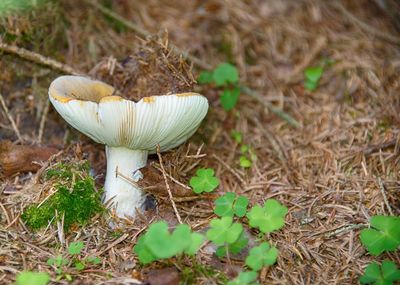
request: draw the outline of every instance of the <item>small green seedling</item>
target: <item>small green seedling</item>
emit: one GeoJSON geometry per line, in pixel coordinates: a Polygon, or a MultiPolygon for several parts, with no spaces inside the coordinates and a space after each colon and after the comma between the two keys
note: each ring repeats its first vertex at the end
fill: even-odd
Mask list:
{"type": "Polygon", "coordinates": [[[373,216],[370,221],[371,228],[362,230],[360,235],[361,243],[365,246],[369,253],[376,256],[386,251],[393,251],[397,249],[400,245],[400,217],[392,216],[385,216],[379,215],[377,216],[373,216]]]}
{"type": "Polygon", "coordinates": [[[273,231],[278,230],[283,227],[285,221],[285,217],[288,211],[286,207],[280,204],[277,200],[273,199],[268,199],[265,203],[263,208],[259,205],[254,206],[247,214],[247,218],[249,219],[249,225],[252,227],[258,228],[261,232],[265,233],[269,233],[273,231]]]}
{"type": "Polygon", "coordinates": [[[239,144],[241,144],[243,140],[243,136],[241,132],[234,130],[232,132],[231,130],[231,135],[234,140],[239,144]]]}
{"type": "Polygon", "coordinates": [[[200,84],[210,84],[214,83],[218,87],[223,88],[222,96],[221,94],[220,98],[221,104],[223,108],[227,111],[232,110],[236,105],[238,101],[241,92],[239,84],[239,73],[236,67],[228,63],[222,63],[217,66],[213,72],[201,72],[199,76],[198,80],[200,84]]]}
{"type": "Polygon", "coordinates": [[[226,194],[222,196],[215,200],[215,206],[214,213],[219,216],[221,217],[228,216],[232,217],[235,215],[239,217],[244,217],[247,211],[247,207],[249,203],[249,201],[247,197],[241,195],[237,197],[235,193],[231,192],[227,192],[226,194]]]}
{"type": "Polygon", "coordinates": [[[247,158],[246,156],[242,155],[241,157],[240,155],[239,162],[240,166],[243,168],[250,168],[252,165],[252,161],[247,158]]]}
{"type": "Polygon", "coordinates": [[[248,256],[245,261],[245,264],[253,270],[257,271],[261,269],[263,267],[269,265],[273,265],[276,261],[279,253],[277,249],[275,247],[271,247],[267,242],[263,242],[258,246],[251,249],[248,256]]]}
{"type": "Polygon", "coordinates": [[[100,257],[90,256],[85,259],[79,258],[79,254],[80,256],[84,247],[84,243],[81,241],[76,242],[71,242],[67,249],[67,256],[65,257],[61,254],[60,254],[53,258],[49,258],[47,261],[47,264],[55,268],[55,272],[57,276],[56,280],[60,280],[64,278],[69,281],[71,281],[72,277],[70,273],[68,273],[68,267],[73,263],[76,270],[80,271],[85,269],[88,264],[98,265],[97,264],[101,263],[100,257]]]}
{"type": "Polygon", "coordinates": [[[168,225],[165,221],[161,221],[152,224],[146,233],[140,237],[133,250],[138,256],[140,263],[147,264],[157,260],[170,258],[180,254],[195,255],[204,239],[203,235],[197,233],[193,233],[187,224],[182,224],[176,227],[176,228],[171,234],[168,229],[168,225]]]}
{"type": "Polygon", "coordinates": [[[257,278],[257,272],[251,271],[243,271],[245,272],[240,272],[238,276],[233,280],[228,282],[227,285],[257,285],[260,283],[256,282],[255,282],[257,278]]]}
{"type": "Polygon", "coordinates": [[[211,168],[201,168],[196,171],[196,176],[192,177],[189,182],[190,186],[191,186],[194,192],[198,194],[204,192],[211,192],[217,188],[219,184],[219,179],[214,176],[215,171],[211,168]]]}
{"type": "Polygon", "coordinates": [[[235,243],[243,232],[243,228],[242,224],[238,223],[233,223],[232,217],[223,217],[220,219],[215,219],[211,220],[210,225],[211,228],[206,233],[208,239],[218,246],[235,243]]]}
{"type": "Polygon", "coordinates": [[[46,285],[50,282],[50,277],[48,273],[42,272],[37,272],[26,271],[19,273],[16,277],[16,285],[46,285]]]}
{"type": "Polygon", "coordinates": [[[304,86],[308,91],[313,91],[317,89],[319,81],[322,76],[324,70],[322,66],[318,66],[316,67],[309,67],[305,69],[304,74],[305,79],[304,86]]]}
{"type": "Polygon", "coordinates": [[[391,261],[387,260],[383,261],[381,266],[374,262],[368,265],[363,276],[360,277],[360,283],[363,284],[386,285],[391,285],[395,282],[400,280],[400,271],[397,267],[395,263],[391,261]]]}

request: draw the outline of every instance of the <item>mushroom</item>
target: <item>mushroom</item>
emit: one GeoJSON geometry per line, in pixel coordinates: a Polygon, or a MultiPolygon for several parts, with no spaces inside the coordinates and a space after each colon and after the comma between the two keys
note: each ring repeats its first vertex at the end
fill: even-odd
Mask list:
{"type": "Polygon", "coordinates": [[[107,166],[103,200],[106,204],[111,200],[110,204],[115,210],[119,217],[134,217],[137,209],[141,209],[145,199],[140,187],[135,183],[144,177],[139,169],[146,166],[148,154],[155,153],[158,144],[162,152],[180,145],[193,135],[206,115],[208,108],[208,100],[198,93],[186,93],[145,97],[137,102],[127,100],[115,95],[113,87],[103,82],[79,76],[61,76],[54,80],[49,87],[49,98],[55,109],[69,124],[95,141],[106,145],[107,166]]]}

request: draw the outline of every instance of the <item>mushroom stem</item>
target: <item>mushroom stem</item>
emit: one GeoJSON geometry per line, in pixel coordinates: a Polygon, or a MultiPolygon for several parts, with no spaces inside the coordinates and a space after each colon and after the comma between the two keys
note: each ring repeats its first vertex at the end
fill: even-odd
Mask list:
{"type": "Polygon", "coordinates": [[[143,176],[139,169],[145,166],[147,162],[148,152],[141,150],[133,150],[122,147],[112,147],[106,146],[107,170],[105,185],[104,203],[105,202],[111,201],[110,205],[115,209],[116,213],[119,217],[123,217],[127,216],[134,217],[137,209],[141,209],[144,199],[142,192],[139,186],[134,183],[143,178],[143,176]]]}

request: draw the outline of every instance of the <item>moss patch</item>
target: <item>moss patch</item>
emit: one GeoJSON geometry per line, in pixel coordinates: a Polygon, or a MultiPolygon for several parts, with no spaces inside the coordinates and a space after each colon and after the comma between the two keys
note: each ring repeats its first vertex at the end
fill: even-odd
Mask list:
{"type": "Polygon", "coordinates": [[[44,175],[44,179],[53,181],[52,185],[58,190],[38,207],[38,204],[33,204],[27,207],[21,217],[29,227],[35,230],[45,227],[51,222],[61,221],[64,215],[64,230],[67,231],[74,225],[82,226],[88,222],[95,214],[103,212],[104,208],[101,202],[101,194],[96,190],[94,180],[89,174],[89,166],[87,162],[84,163],[75,163],[67,164],[61,163],[50,169],[44,175]]]}

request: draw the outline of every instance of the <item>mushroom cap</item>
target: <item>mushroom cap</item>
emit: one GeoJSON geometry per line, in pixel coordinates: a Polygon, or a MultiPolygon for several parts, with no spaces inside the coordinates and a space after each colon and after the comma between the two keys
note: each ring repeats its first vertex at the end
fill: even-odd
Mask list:
{"type": "Polygon", "coordinates": [[[207,113],[208,107],[208,100],[203,96],[196,93],[186,93],[145,97],[138,102],[123,99],[122,97],[113,95],[115,89],[106,83],[79,76],[61,76],[54,80],[49,87],[49,99],[57,111],[69,124],[95,141],[112,147],[126,147],[131,149],[144,150],[154,153],[158,144],[160,145],[160,150],[164,151],[175,147],[183,143],[195,132],[207,113]]]}

